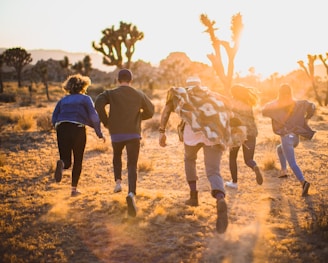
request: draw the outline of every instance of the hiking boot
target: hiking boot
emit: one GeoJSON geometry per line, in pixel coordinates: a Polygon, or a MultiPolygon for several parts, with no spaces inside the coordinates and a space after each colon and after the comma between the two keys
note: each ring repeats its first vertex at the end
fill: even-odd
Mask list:
{"type": "Polygon", "coordinates": [[[186,205],[193,206],[198,206],[198,191],[190,191],[190,199],[189,199],[186,201],[185,202],[186,205]]]}
{"type": "Polygon", "coordinates": [[[238,184],[231,181],[230,182],[226,182],[225,185],[230,188],[234,189],[238,189],[238,184]]]}
{"type": "Polygon", "coordinates": [[[279,171],[278,179],[279,178],[287,178],[288,177],[288,173],[287,169],[283,169],[279,171]]]}
{"type": "Polygon", "coordinates": [[[262,175],[258,166],[255,166],[253,169],[256,175],[256,180],[258,185],[262,185],[263,181],[263,179],[262,175]]]}
{"type": "Polygon", "coordinates": [[[310,186],[310,185],[311,184],[306,181],[304,181],[303,186],[302,195],[303,197],[308,195],[308,191],[310,186]]]}
{"type": "Polygon", "coordinates": [[[128,215],[132,217],[136,217],[137,209],[134,198],[134,195],[131,191],[126,198],[128,213],[128,215]]]}
{"type": "Polygon", "coordinates": [[[62,178],[63,168],[64,168],[64,164],[62,160],[58,160],[56,165],[55,176],[54,174],[55,180],[56,182],[60,182],[62,178]]]}
{"type": "Polygon", "coordinates": [[[121,184],[116,184],[115,188],[114,189],[114,193],[117,193],[122,191],[122,189],[121,184]]]}
{"type": "Polygon", "coordinates": [[[217,200],[217,218],[216,227],[216,231],[220,234],[224,233],[226,230],[228,225],[228,221],[227,206],[224,198],[217,200]]]}
{"type": "Polygon", "coordinates": [[[77,190],[72,190],[71,193],[71,197],[75,197],[81,195],[82,193],[76,189],[77,190]]]}

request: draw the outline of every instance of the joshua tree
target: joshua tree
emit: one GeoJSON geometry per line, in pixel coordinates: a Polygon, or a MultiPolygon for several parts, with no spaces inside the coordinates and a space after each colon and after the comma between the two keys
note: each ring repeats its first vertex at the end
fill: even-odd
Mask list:
{"type": "Polygon", "coordinates": [[[37,63],[33,68],[33,73],[37,75],[41,78],[42,83],[44,84],[47,98],[48,101],[50,101],[49,91],[48,82],[48,69],[47,62],[43,60],[41,60],[37,62],[37,63]]]}
{"type": "Polygon", "coordinates": [[[315,83],[314,72],[314,63],[317,58],[317,56],[308,54],[307,56],[308,60],[308,68],[305,66],[303,61],[301,60],[297,62],[299,64],[301,68],[303,68],[305,72],[311,81],[312,87],[315,94],[315,97],[319,105],[322,106],[322,103],[319,95],[317,91],[317,88],[315,83]]]}
{"type": "MultiPolygon", "coordinates": [[[[322,62],[326,69],[326,73],[328,77],[328,64],[327,66],[328,53],[326,53],[326,57],[324,58],[320,53],[319,58],[322,62]]],[[[326,107],[328,104],[328,80],[327,82],[327,87],[326,92],[325,103],[324,103],[326,107]]]]}
{"type": "Polygon", "coordinates": [[[203,13],[200,18],[202,22],[206,28],[205,32],[209,34],[214,50],[214,54],[208,54],[207,56],[211,62],[213,68],[218,76],[222,82],[227,93],[230,91],[234,70],[234,60],[237,52],[239,48],[241,34],[244,26],[242,22],[242,17],[240,13],[235,14],[237,15],[232,16],[231,23],[232,41],[232,45],[227,41],[219,39],[215,34],[215,31],[219,29],[214,27],[216,21],[212,21],[203,13]],[[226,52],[228,59],[227,72],[226,72],[222,61],[221,48],[222,46],[226,52]]]}
{"type": "Polygon", "coordinates": [[[18,80],[18,86],[21,87],[21,74],[24,66],[27,65],[32,62],[31,54],[26,52],[26,50],[19,47],[15,48],[7,49],[3,54],[3,59],[7,66],[14,67],[16,71],[18,80]]]}
{"type": "Polygon", "coordinates": [[[102,31],[103,36],[97,45],[93,40],[92,45],[95,50],[102,53],[104,55],[103,60],[103,64],[111,66],[116,66],[119,68],[125,67],[130,68],[131,59],[135,51],[135,45],[137,41],[142,40],[144,36],[143,32],[139,32],[136,26],[121,21],[119,29],[115,30],[113,26],[102,31]],[[124,55],[127,59],[127,63],[124,63],[124,55]],[[126,50],[123,55],[123,44],[126,50]]]}

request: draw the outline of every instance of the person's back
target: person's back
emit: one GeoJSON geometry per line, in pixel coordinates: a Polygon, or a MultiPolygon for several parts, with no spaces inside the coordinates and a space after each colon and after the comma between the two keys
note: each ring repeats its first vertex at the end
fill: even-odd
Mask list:
{"type": "Polygon", "coordinates": [[[110,133],[113,151],[113,157],[114,179],[116,183],[114,190],[115,193],[121,192],[122,170],[122,150],[126,148],[128,163],[128,195],[126,198],[128,210],[128,215],[132,216],[136,216],[137,210],[134,200],[136,194],[137,172],[137,166],[140,148],[141,132],[141,121],[151,118],[154,113],[154,106],[148,97],[141,91],[135,89],[130,85],[132,81],[132,74],[130,70],[126,69],[121,69],[118,74],[118,78],[119,86],[114,89],[105,91],[97,96],[95,103],[95,107],[104,126],[108,128],[110,133]],[[105,105],[109,105],[109,111],[107,115],[105,105]]]}

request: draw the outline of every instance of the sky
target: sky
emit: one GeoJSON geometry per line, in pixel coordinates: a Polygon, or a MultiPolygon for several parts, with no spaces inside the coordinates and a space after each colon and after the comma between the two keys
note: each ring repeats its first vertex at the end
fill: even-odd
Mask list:
{"type": "Polygon", "coordinates": [[[126,0],[122,1],[112,0],[0,0],[0,48],[22,47],[27,50],[36,49],[53,49],[74,52],[96,53],[91,44],[94,40],[97,44],[102,36],[102,30],[113,27],[118,30],[120,21],[136,25],[139,31],[144,32],[144,39],[136,43],[136,51],[132,58],[135,61],[139,59],[157,65],[172,52],[184,52],[192,60],[211,65],[207,55],[214,52],[208,34],[204,32],[205,28],[200,19],[200,14],[205,14],[212,20],[216,22],[216,36],[223,40],[231,41],[230,25],[232,16],[238,13],[242,14],[244,26],[240,46],[235,61],[235,71],[242,75],[248,74],[251,67],[255,69],[256,74],[265,77],[275,73],[284,74],[299,68],[297,61],[302,60],[307,62],[307,54],[321,54],[325,55],[328,50],[328,36],[326,32],[327,18],[326,0],[126,0]]]}

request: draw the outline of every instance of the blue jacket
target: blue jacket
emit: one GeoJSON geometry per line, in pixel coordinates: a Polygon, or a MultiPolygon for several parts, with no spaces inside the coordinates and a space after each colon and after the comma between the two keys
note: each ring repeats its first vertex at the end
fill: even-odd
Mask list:
{"type": "Polygon", "coordinates": [[[307,120],[311,118],[315,111],[315,105],[312,103],[306,100],[295,101],[295,105],[291,112],[287,112],[285,108],[279,107],[277,100],[272,102],[265,105],[262,111],[263,116],[270,117],[272,120],[272,127],[275,134],[283,136],[290,133],[293,133],[297,135],[300,135],[308,139],[312,139],[312,138],[315,133],[307,124],[307,120]]]}
{"type": "Polygon", "coordinates": [[[61,122],[68,122],[79,123],[93,127],[98,137],[101,138],[103,137],[100,126],[100,120],[98,115],[94,107],[93,101],[90,96],[82,94],[72,94],[66,96],[59,101],[58,102],[53,112],[52,119],[52,123],[55,127],[55,124],[61,122]]]}

